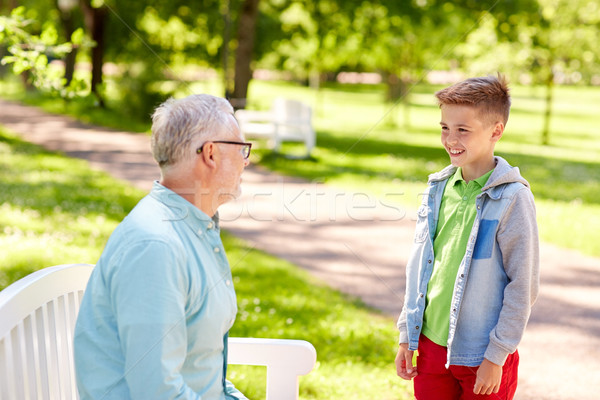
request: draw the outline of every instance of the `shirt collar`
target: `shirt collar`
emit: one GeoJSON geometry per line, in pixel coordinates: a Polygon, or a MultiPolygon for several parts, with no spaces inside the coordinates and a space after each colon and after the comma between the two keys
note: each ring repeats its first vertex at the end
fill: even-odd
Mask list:
{"type": "MultiPolygon", "coordinates": [[[[451,177],[447,183],[452,187],[458,182],[462,182],[466,183],[462,176],[462,168],[459,167],[451,177]]],[[[471,181],[476,183],[479,187],[483,188],[487,182],[490,176],[494,170],[492,169],[480,177],[471,181]]]]}
{"type": "Polygon", "coordinates": [[[158,201],[162,203],[170,209],[175,218],[184,222],[195,232],[199,235],[208,230],[214,229],[218,232],[220,228],[218,211],[212,218],[206,214],[194,205],[173,191],[162,185],[158,181],[154,181],[150,195],[158,201]]]}
{"type": "Polygon", "coordinates": [[[465,182],[462,176],[462,168],[458,167],[455,172],[450,178],[448,182],[448,184],[450,187],[454,187],[458,182],[465,182]]]}

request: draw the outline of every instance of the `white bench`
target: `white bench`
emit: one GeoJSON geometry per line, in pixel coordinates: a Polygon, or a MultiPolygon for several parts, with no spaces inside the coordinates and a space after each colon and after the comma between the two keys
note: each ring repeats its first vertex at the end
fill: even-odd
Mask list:
{"type": "Polygon", "coordinates": [[[307,156],[309,156],[316,143],[316,134],[312,125],[312,111],[311,107],[299,101],[280,98],[274,100],[271,111],[239,110],[235,112],[235,116],[239,124],[241,132],[248,138],[263,139],[268,139],[270,145],[275,151],[279,151],[282,142],[304,142],[307,156]]]}
{"type": "MultiPolygon", "coordinates": [[[[14,283],[0,293],[0,399],[38,400],[47,399],[78,399],[73,358],[73,334],[80,303],[93,266],[86,264],[70,264],[51,267],[37,271],[14,283]]],[[[296,340],[240,338],[230,338],[228,362],[232,364],[262,365],[267,367],[267,400],[296,400],[298,396],[298,376],[310,373],[316,361],[316,351],[309,342],[296,340]]]]}

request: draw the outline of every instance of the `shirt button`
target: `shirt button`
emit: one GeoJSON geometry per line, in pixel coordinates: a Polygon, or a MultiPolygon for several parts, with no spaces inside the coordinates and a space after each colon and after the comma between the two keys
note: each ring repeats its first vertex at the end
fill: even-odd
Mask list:
{"type": "Polygon", "coordinates": [[[225,282],[228,287],[231,283],[230,280],[226,280],[226,282],[225,282]]]}
{"type": "Polygon", "coordinates": [[[420,295],[420,298],[423,298],[424,296],[424,295],[422,292],[420,295]]]}
{"type": "Polygon", "coordinates": [[[415,326],[415,329],[418,330],[419,328],[419,326],[415,326]]]}
{"type": "Polygon", "coordinates": [[[219,247],[215,247],[214,250],[215,253],[219,253],[220,252],[220,248],[219,247]]]}
{"type": "Polygon", "coordinates": [[[208,229],[212,229],[213,227],[213,223],[211,222],[209,223],[208,223],[207,227],[208,229]]]}

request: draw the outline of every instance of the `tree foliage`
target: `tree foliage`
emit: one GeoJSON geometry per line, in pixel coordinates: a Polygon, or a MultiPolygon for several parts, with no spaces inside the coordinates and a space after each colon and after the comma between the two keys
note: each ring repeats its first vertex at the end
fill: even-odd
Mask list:
{"type": "MultiPolygon", "coordinates": [[[[109,62],[117,67],[111,78],[117,82],[122,104],[133,113],[145,115],[162,99],[186,88],[202,68],[220,72],[227,92],[236,98],[244,98],[252,71],[258,68],[282,71],[317,88],[323,80],[332,78],[342,71],[375,72],[380,74],[387,85],[387,97],[390,101],[405,100],[411,86],[425,78],[431,70],[459,70],[468,75],[481,75],[501,71],[520,83],[543,84],[548,87],[548,122],[551,114],[552,86],[555,82],[573,84],[600,84],[599,39],[600,4],[595,0],[483,0],[402,0],[202,0],[192,3],[181,0],[162,1],[156,0],[122,2],[114,0],[56,0],[52,3],[39,0],[21,0],[28,8],[29,33],[46,38],[52,37],[55,43],[73,41],[70,32],[82,27],[97,46],[88,54],[79,53],[78,58],[93,62],[90,88],[102,87],[102,63],[109,62]],[[72,13],[65,14],[64,2],[76,3],[72,13]]],[[[14,47],[15,43],[32,39],[15,37],[12,50],[20,55],[17,70],[26,65],[44,66],[43,52],[23,54],[27,46],[14,47]]]]}
{"type": "Polygon", "coordinates": [[[553,87],[555,83],[580,84],[600,83],[600,50],[598,46],[600,27],[600,3],[592,0],[531,0],[521,2],[512,8],[492,10],[482,14],[481,22],[466,38],[457,49],[457,55],[465,71],[472,76],[496,70],[509,72],[517,80],[524,84],[541,84],[546,86],[546,109],[541,141],[544,145],[550,143],[550,122],[552,113],[553,87]]]}
{"type": "Polygon", "coordinates": [[[10,16],[0,16],[0,43],[6,47],[8,54],[2,58],[2,65],[11,65],[13,72],[18,75],[25,75],[28,82],[39,89],[57,94],[65,98],[73,97],[86,86],[81,80],[73,80],[69,82],[59,76],[48,66],[51,59],[63,58],[67,54],[72,52],[74,48],[91,46],[81,29],[76,30],[71,34],[70,41],[61,42],[56,27],[51,24],[44,25],[38,34],[31,33],[31,28],[35,25],[35,21],[26,17],[26,10],[23,6],[12,10],[10,16]]]}

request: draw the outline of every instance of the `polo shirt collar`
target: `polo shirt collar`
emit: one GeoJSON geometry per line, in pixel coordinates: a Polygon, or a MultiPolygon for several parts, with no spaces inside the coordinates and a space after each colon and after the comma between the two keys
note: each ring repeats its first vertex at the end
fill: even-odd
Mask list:
{"type": "MultiPolygon", "coordinates": [[[[451,177],[447,183],[452,187],[458,182],[463,181],[466,185],[466,181],[462,178],[462,169],[460,166],[451,177]]],[[[494,170],[493,169],[476,179],[472,180],[472,182],[476,182],[480,188],[483,188],[487,182],[490,176],[494,170]]]]}

